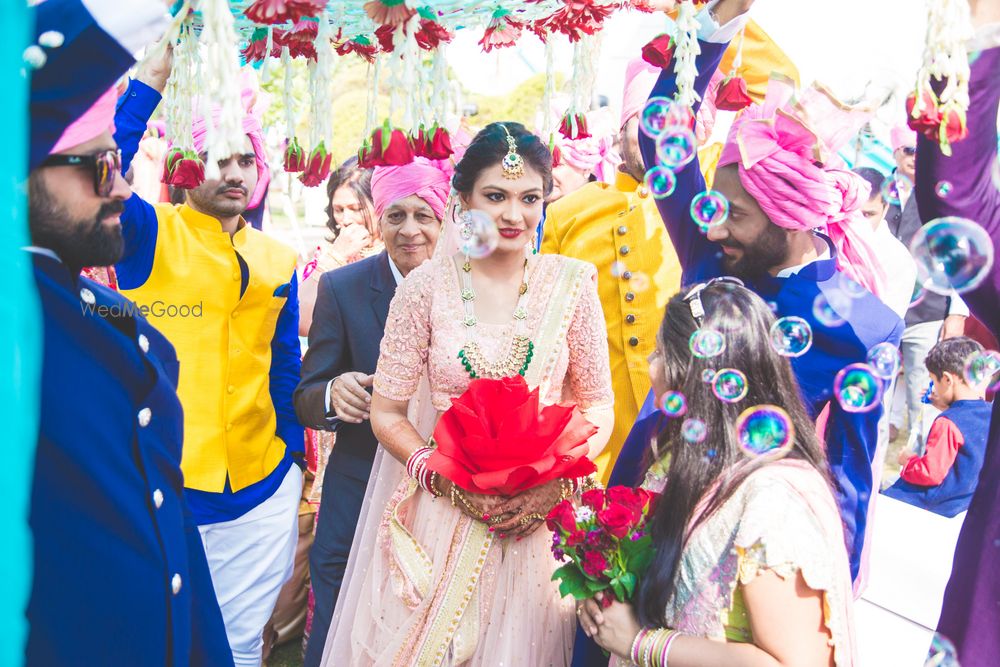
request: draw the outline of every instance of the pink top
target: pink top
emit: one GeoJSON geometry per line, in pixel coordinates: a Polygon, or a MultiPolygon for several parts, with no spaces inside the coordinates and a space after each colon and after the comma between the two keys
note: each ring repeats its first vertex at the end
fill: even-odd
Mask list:
{"type": "MultiPolygon", "coordinates": [[[[399,287],[391,304],[374,382],[374,390],[384,397],[399,401],[409,400],[415,394],[422,370],[427,361],[433,406],[440,412],[451,407],[450,398],[460,396],[468,386],[470,379],[457,354],[467,339],[457,266],[450,257],[436,257],[411,272],[399,287]]],[[[534,340],[551,308],[567,309],[562,318],[570,318],[553,368],[547,375],[541,398],[546,405],[570,399],[584,410],[592,406],[611,405],[613,401],[605,324],[596,288],[596,269],[591,265],[556,255],[538,255],[529,269],[526,332],[534,340]],[[582,265],[580,295],[570,313],[565,294],[545,287],[552,286],[568,261],[582,265]]],[[[488,359],[497,359],[506,353],[512,337],[513,323],[500,325],[479,322],[476,327],[476,340],[488,359]]],[[[531,364],[541,362],[537,354],[531,364]]]]}

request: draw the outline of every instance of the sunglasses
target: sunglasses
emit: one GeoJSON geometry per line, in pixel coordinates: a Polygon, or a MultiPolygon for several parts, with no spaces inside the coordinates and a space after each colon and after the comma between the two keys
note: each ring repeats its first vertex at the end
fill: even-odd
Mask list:
{"type": "Polygon", "coordinates": [[[916,153],[916,147],[912,146],[905,146],[900,148],[903,154],[907,156],[914,156],[916,153]]]}
{"type": "Polygon", "coordinates": [[[109,197],[113,189],[116,175],[120,174],[122,163],[121,152],[118,148],[93,155],[69,155],[57,154],[51,155],[41,163],[40,167],[51,167],[72,166],[89,168],[93,170],[95,195],[104,198],[109,197]]]}
{"type": "Polygon", "coordinates": [[[688,304],[693,318],[699,328],[703,325],[705,311],[701,299],[701,292],[706,288],[714,284],[725,283],[742,287],[745,286],[742,280],[731,276],[720,276],[712,279],[706,282],[698,284],[692,287],[683,298],[683,301],[688,304]]]}

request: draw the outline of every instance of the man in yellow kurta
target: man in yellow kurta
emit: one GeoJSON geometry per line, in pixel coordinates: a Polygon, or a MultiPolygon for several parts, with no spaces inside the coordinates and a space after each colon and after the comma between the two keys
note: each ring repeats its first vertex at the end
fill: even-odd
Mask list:
{"type": "Polygon", "coordinates": [[[593,182],[554,203],[547,208],[541,251],[577,258],[595,264],[598,270],[598,290],[606,320],[615,404],[615,424],[609,443],[596,460],[602,481],[606,481],[650,387],[647,358],[654,349],[656,335],[667,301],[679,288],[681,269],[652,197],[642,183],[645,170],[638,150],[639,114],[660,71],[641,60],[630,62],[626,75],[621,124],[621,148],[623,159],[614,184],[593,182]]]}

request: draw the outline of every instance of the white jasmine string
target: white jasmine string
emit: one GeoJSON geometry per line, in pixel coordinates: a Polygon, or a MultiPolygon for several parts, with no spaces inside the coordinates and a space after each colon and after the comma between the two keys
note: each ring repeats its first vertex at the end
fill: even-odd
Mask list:
{"type": "Polygon", "coordinates": [[[679,5],[676,27],[674,61],[674,70],[676,74],[677,88],[675,99],[678,103],[691,107],[701,99],[695,89],[694,83],[697,76],[696,57],[701,53],[697,38],[698,25],[697,10],[692,0],[683,0],[679,5]]]}

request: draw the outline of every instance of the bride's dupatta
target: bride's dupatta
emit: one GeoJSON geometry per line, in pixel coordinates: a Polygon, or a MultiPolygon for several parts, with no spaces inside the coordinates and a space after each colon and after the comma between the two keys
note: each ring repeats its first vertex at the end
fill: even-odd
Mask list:
{"type": "MultiPolygon", "coordinates": [[[[485,524],[472,520],[444,498],[436,499],[424,492],[405,473],[404,467],[380,447],[377,453],[342,588],[325,649],[323,665],[434,666],[458,665],[474,657],[489,611],[482,603],[490,597],[482,588],[489,587],[501,556],[500,549],[492,549],[493,537],[485,524]]],[[[551,296],[537,331],[532,334],[535,355],[525,374],[529,387],[540,387],[543,396],[549,388],[577,305],[588,277],[586,263],[566,261],[546,291],[551,296]]],[[[421,436],[428,439],[439,416],[430,401],[430,390],[425,367],[417,394],[409,401],[408,416],[421,436]]]]}

